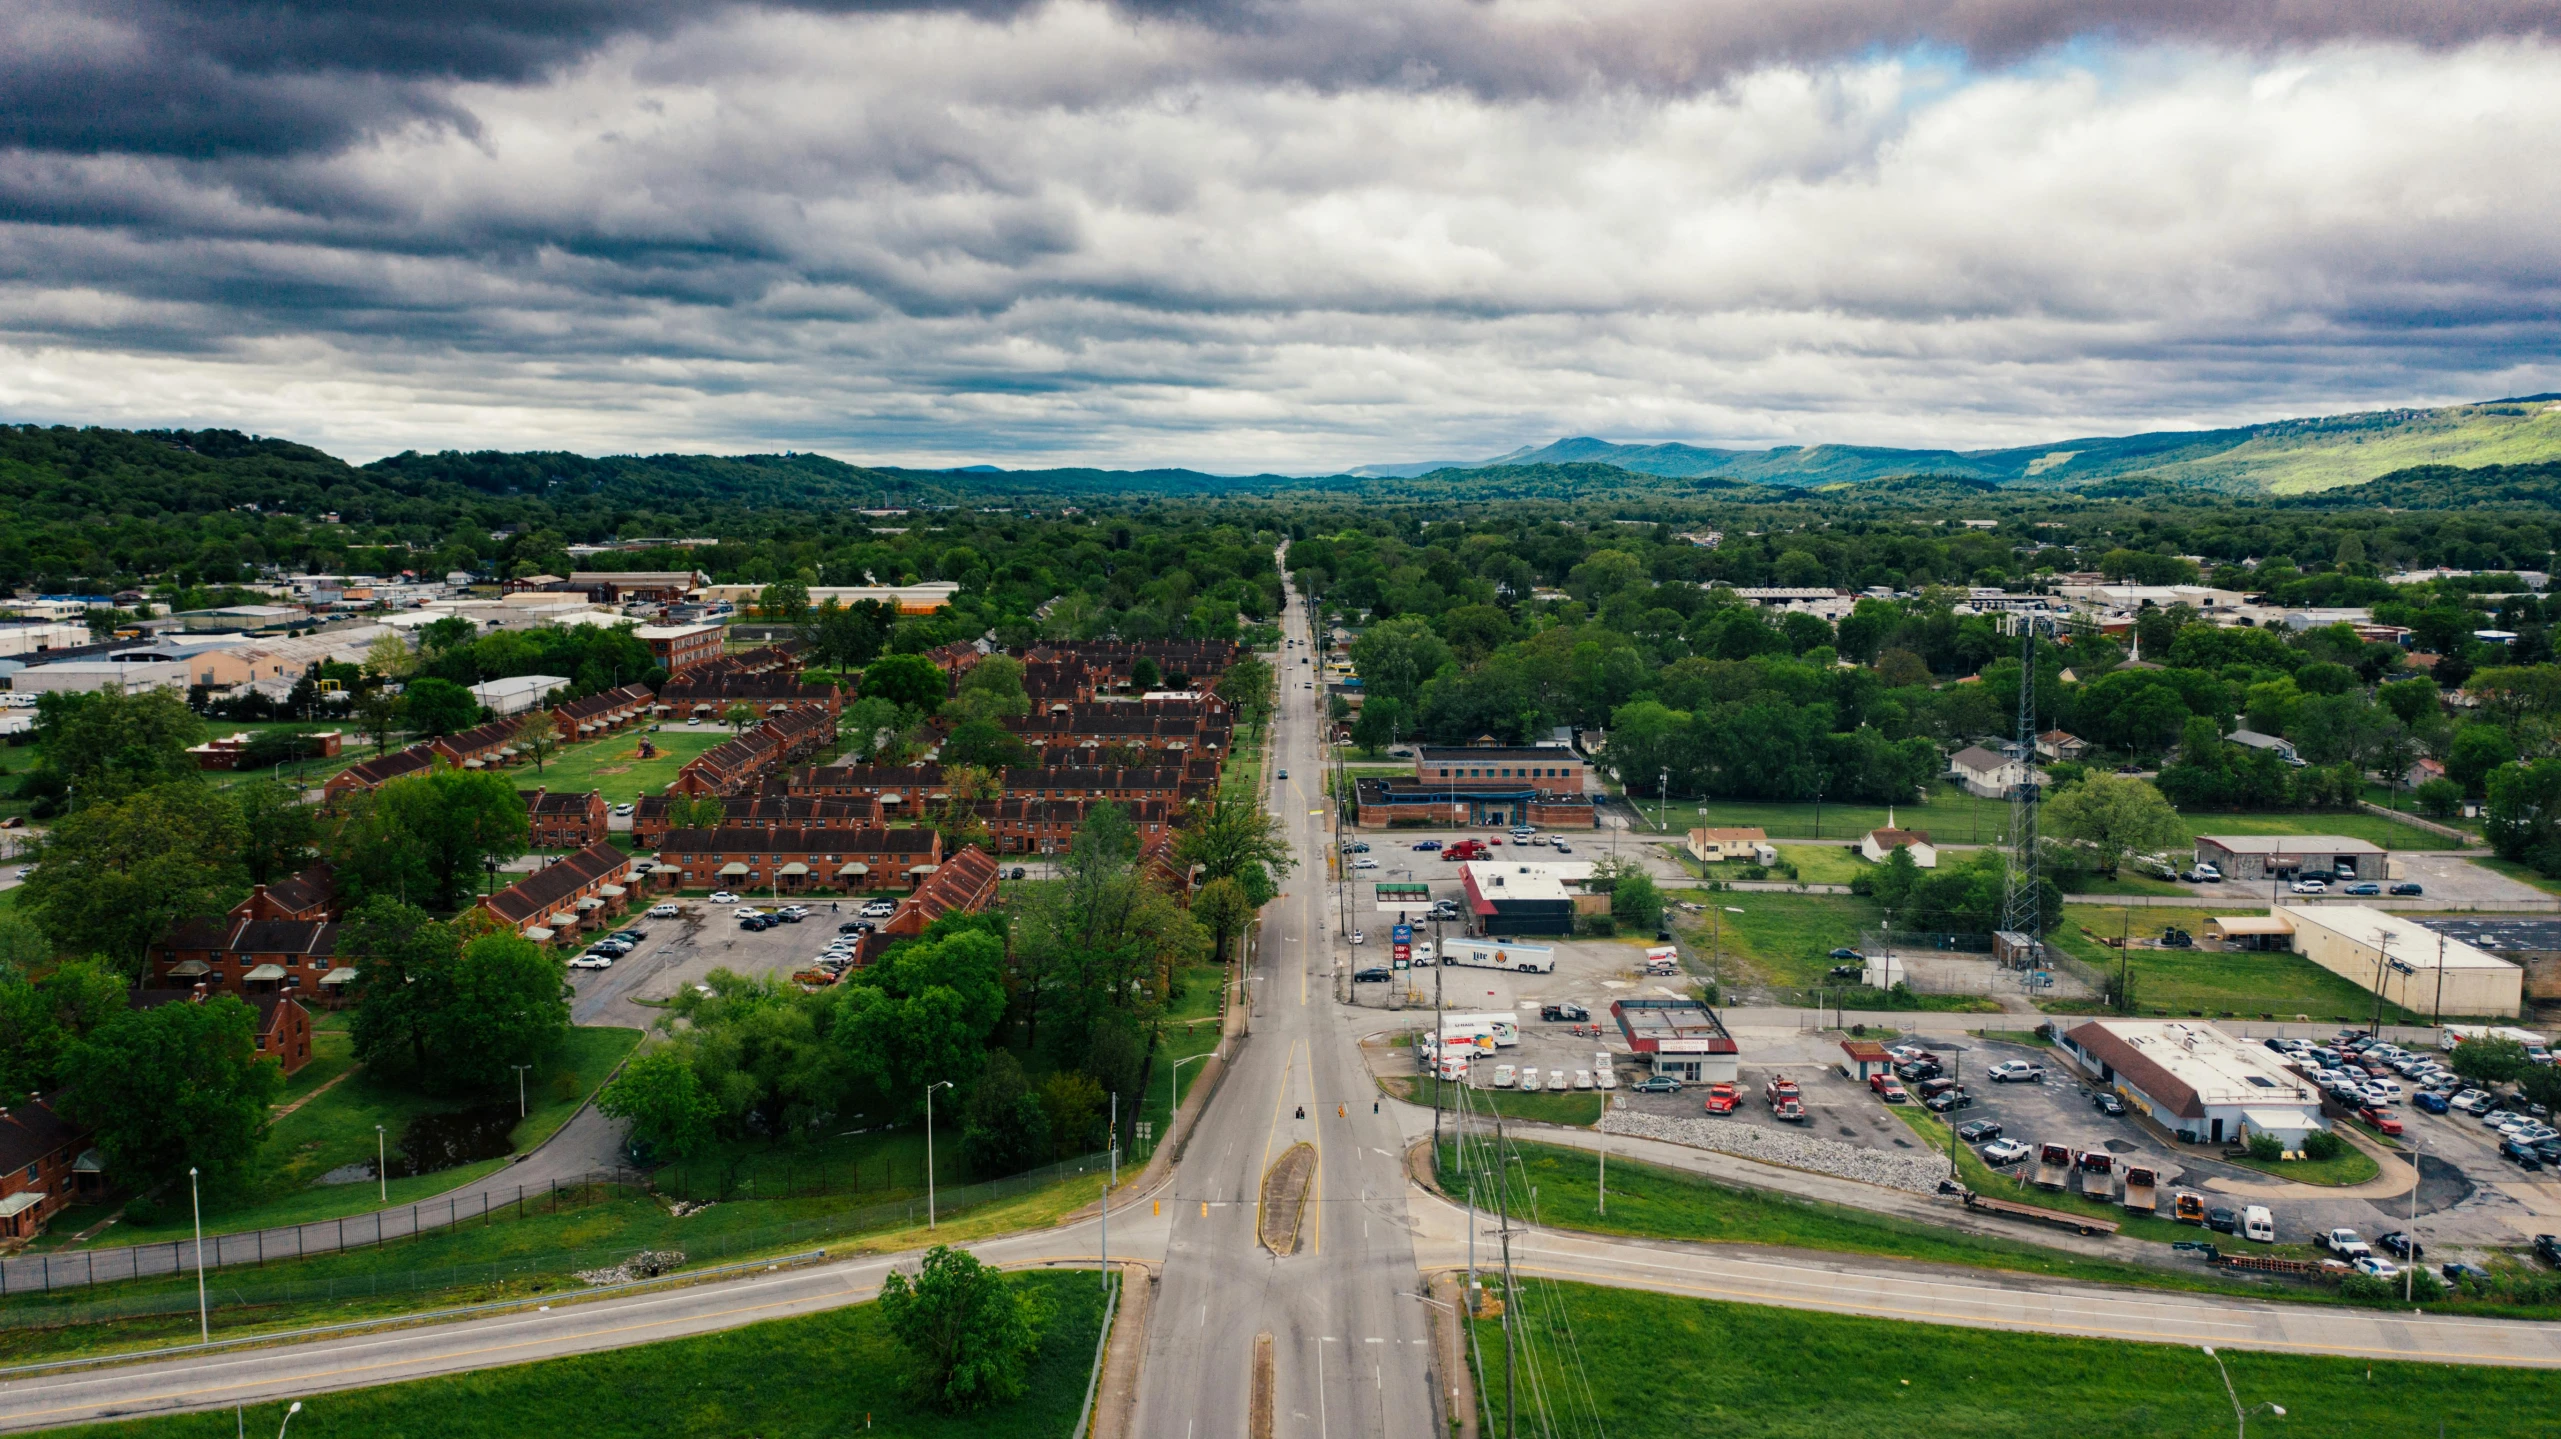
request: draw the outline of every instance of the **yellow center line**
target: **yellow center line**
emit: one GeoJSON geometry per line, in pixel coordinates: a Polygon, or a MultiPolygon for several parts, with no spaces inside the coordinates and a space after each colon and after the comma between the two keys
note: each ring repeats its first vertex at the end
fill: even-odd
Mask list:
{"type": "Polygon", "coordinates": [[[1270,1165],[1270,1147],[1276,1134],[1279,1121],[1278,1109],[1288,1102],[1289,1078],[1295,1059],[1297,1041],[1293,1041],[1285,1056],[1284,1074],[1276,1088],[1276,1099],[1269,1125],[1261,1162],[1255,1179],[1257,1238],[1258,1243],[1262,1233],[1264,1191],[1270,1165]]]}

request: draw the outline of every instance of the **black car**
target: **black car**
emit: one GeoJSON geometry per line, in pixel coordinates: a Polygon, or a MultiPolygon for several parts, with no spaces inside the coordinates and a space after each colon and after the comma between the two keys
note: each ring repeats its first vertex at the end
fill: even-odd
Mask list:
{"type": "Polygon", "coordinates": [[[1578,1023],[1589,1021],[1590,1015],[1583,1006],[1568,1003],[1542,1005],[1541,1015],[1542,1021],[1578,1023]]]}
{"type": "Polygon", "coordinates": [[[2382,1234],[2375,1242],[2376,1246],[2397,1258],[2406,1261],[2416,1261],[2424,1258],[2424,1245],[2401,1230],[2382,1234]]]}
{"type": "Polygon", "coordinates": [[[739,926],[742,930],[753,931],[761,931],[770,927],[780,921],[766,915],[750,915],[739,920],[739,926]]]}
{"type": "Polygon", "coordinates": [[[2532,1248],[2536,1256],[2549,1264],[2561,1269],[2561,1236],[2549,1234],[2538,1234],[2533,1237],[2532,1248]]]}
{"type": "Polygon", "coordinates": [[[2390,885],[2389,894],[2396,896],[2422,896],[2425,888],[2418,882],[2399,882],[2390,885]]]}
{"type": "Polygon", "coordinates": [[[1938,1077],[1942,1072],[1941,1067],[1932,1060],[1918,1059],[1896,1066],[1895,1073],[1908,1084],[1938,1077]]]}
{"type": "Polygon", "coordinates": [[[868,931],[871,926],[864,922],[858,920],[841,923],[838,927],[838,933],[848,935],[868,931]]]}
{"type": "Polygon", "coordinates": [[[647,939],[647,931],[637,928],[625,928],[613,932],[611,937],[635,944],[647,939]]]}
{"type": "Polygon", "coordinates": [[[2001,1137],[2004,1128],[1998,1123],[1988,1120],[1976,1120],[1960,1125],[1956,1131],[1959,1138],[1969,1144],[1982,1144],[2001,1137]]]}
{"type": "Polygon", "coordinates": [[[2541,1157],[2534,1148],[2511,1138],[2502,1142],[2499,1148],[2500,1157],[2528,1171],[2540,1171],[2543,1167],[2541,1157]]]}
{"type": "Polygon", "coordinates": [[[2215,1208],[2209,1210],[2207,1216],[2207,1226],[2211,1231],[2229,1234],[2238,1233],[2239,1217],[2236,1212],[2228,1208],[2215,1208]]]}
{"type": "Polygon", "coordinates": [[[2451,1285],[2467,1280],[2478,1281],[2489,1279],[2488,1271],[2478,1266],[2458,1261],[2445,1263],[2440,1267],[2444,1280],[2451,1285]]]}
{"type": "Polygon", "coordinates": [[[2111,1117],[2121,1117],[2127,1113],[2127,1107],[2119,1097],[2110,1092],[2101,1092],[2094,1095],[2094,1104],[2097,1109],[2111,1117]]]}
{"type": "Polygon", "coordinates": [[[796,924],[802,922],[805,916],[791,910],[787,909],[782,911],[778,911],[773,917],[777,922],[796,924]]]}
{"type": "Polygon", "coordinates": [[[2561,1137],[2554,1137],[2534,1142],[2531,1146],[2547,1166],[2561,1166],[2561,1137]]]}
{"type": "Polygon", "coordinates": [[[1008,877],[1013,880],[1019,881],[1025,879],[1027,872],[1024,866],[1014,866],[1008,877]]]}
{"type": "Polygon", "coordinates": [[[1861,952],[1852,948],[1842,947],[1831,950],[1828,957],[1835,960],[1863,960],[1864,956],[1861,952]]]}
{"type": "Polygon", "coordinates": [[[1828,973],[1828,978],[1836,980],[1859,979],[1865,972],[1863,964],[1850,963],[1833,966],[1828,973]]]}
{"type": "Polygon", "coordinates": [[[1354,984],[1369,983],[1381,983],[1390,982],[1392,978],[1391,970],[1383,967],[1373,967],[1355,971],[1352,977],[1354,984]]]}
{"type": "Polygon", "coordinates": [[[1942,1114],[1972,1106],[1974,1098],[1960,1087],[1944,1091],[1923,1100],[1923,1107],[1931,1111],[1942,1114]]]}

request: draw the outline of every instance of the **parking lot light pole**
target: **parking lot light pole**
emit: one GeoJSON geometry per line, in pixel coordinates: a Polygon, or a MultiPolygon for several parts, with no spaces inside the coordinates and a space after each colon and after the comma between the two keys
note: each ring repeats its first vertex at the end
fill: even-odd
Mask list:
{"type": "Polygon", "coordinates": [[[2423,1177],[2421,1162],[2424,1152],[2423,1142],[2411,1139],[2412,1153],[2413,1184],[2411,1192],[2409,1221],[2404,1231],[2408,1248],[2405,1258],[2405,1304],[2414,1302],[2415,1274],[2420,1256],[2420,1245],[2416,1230],[2416,1218],[2420,1184],[2423,1177]]]}
{"type": "Polygon", "coordinates": [[[2213,1346],[2202,1346],[2204,1353],[2215,1361],[2234,1409],[2236,1418],[2236,1439],[2246,1439],[2246,1421],[2248,1414],[2264,1409],[2279,1417],[2285,1417],[2286,1411],[2280,1404],[2265,1402],[2245,1410],[2238,1398],[2223,1362],[2213,1346]]]}
{"type": "Polygon", "coordinates": [[[527,1064],[514,1064],[509,1066],[516,1071],[519,1077],[520,1103],[520,1119],[526,1117],[527,1111],[526,1089],[525,1073],[531,1066],[527,1064]]]}
{"type": "Polygon", "coordinates": [[[381,1201],[387,1205],[387,1152],[384,1126],[376,1124],[378,1148],[377,1174],[381,1201]]]}
{"type": "Polygon", "coordinates": [[[195,1243],[195,1254],[199,1294],[200,1340],[209,1343],[209,1313],[207,1305],[202,1238],[201,1207],[197,1168],[191,1167],[189,1171],[191,1200],[194,1213],[195,1243]]]}
{"type": "Polygon", "coordinates": [[[929,1208],[929,1231],[936,1226],[933,1143],[932,1096],[935,1089],[955,1087],[951,1081],[941,1081],[928,1085],[925,1094],[927,1115],[926,1134],[928,1153],[927,1171],[929,1208]]]}

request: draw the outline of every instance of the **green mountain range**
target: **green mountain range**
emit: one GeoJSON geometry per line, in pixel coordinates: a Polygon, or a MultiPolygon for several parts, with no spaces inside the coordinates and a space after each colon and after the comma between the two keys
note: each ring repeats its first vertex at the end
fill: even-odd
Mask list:
{"type": "Polygon", "coordinates": [[[2002,485],[2073,489],[2134,482],[2146,488],[2189,488],[2290,495],[2352,485],[2418,466],[2482,467],[2561,460],[2561,395],[2547,394],[2466,405],[2287,420],[2221,430],[2152,432],[2121,437],[2088,437],[2007,449],[1970,451],[1829,445],[1744,450],[1676,444],[1623,445],[1585,436],[1477,461],[1365,466],[1351,473],[1376,478],[1412,478],[1449,471],[1593,464],[1670,478],[1710,478],[1799,489],[1919,473],[1977,479],[2002,485]]]}

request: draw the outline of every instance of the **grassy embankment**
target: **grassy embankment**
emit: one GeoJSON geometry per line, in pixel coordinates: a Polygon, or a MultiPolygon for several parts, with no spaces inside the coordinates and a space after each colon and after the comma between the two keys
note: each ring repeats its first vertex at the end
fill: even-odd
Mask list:
{"type": "MultiPolygon", "coordinates": [[[[207,1196],[204,1219],[207,1233],[239,1232],[370,1212],[384,1205],[373,1181],[317,1186],[313,1182],[328,1170],[375,1159],[379,1124],[393,1146],[415,1116],[465,1107],[453,1097],[423,1095],[360,1070],[276,1121],[255,1161],[250,1180],[238,1194],[207,1196]]],[[[641,1038],[631,1029],[573,1028],[557,1051],[525,1076],[528,1113],[509,1135],[517,1152],[527,1151],[557,1131],[641,1038]]],[[[193,1235],[192,1219],[183,1203],[164,1203],[151,1213],[134,1212],[90,1242],[88,1248],[165,1242],[193,1235]]],[[[407,1205],[450,1190],[506,1166],[510,1160],[498,1158],[389,1182],[389,1203],[407,1205]]],[[[347,1034],[335,1027],[314,1033],[315,1059],[290,1082],[284,1103],[315,1093],[326,1080],[349,1066],[347,1034]]],[[[59,1234],[76,1234],[98,1215],[76,1210],[57,1217],[50,1229],[59,1234]]],[[[492,1092],[475,1102],[496,1103],[507,1097],[492,1092]]]]}
{"type": "MultiPolygon", "coordinates": [[[[1772,803],[1718,800],[1699,804],[1674,804],[1668,812],[1668,827],[1675,835],[1693,827],[1760,827],[1776,840],[1818,840],[1846,844],[1889,821],[1888,806],[1826,803],[1818,807],[1810,803],[1772,803]]],[[[2449,842],[2411,826],[2361,811],[2190,813],[2180,815],[2188,837],[2173,849],[2191,846],[2193,834],[2334,834],[2366,839],[2387,848],[2405,850],[2444,849],[2449,842]]],[[[1924,830],[1941,846],[1994,845],[2002,843],[2009,823],[2009,800],[1979,798],[1951,784],[1934,786],[1924,803],[1892,806],[1891,820],[1902,828],[1924,830]]],[[[1652,829],[1656,808],[1637,797],[1648,829],[1652,829]]]]}
{"type": "MultiPolygon", "coordinates": [[[[1598,1414],[1598,1431],[1627,1439],[1715,1432],[1798,1439],[1877,1432],[1926,1434],[1946,1439],[2054,1432],[2133,1439],[2222,1434],[2233,1410],[2214,1360],[2192,1345],[2139,1344],[1947,1327],[1733,1304],[1622,1289],[1531,1281],[1518,1310],[1531,1341],[1517,1392],[1526,1411],[1543,1395],[1559,1414],[1598,1414]]],[[[2287,1432],[2421,1437],[2444,1432],[2491,1439],[2548,1433],[2550,1375],[2533,1369],[2425,1364],[2227,1350],[2220,1353],[2242,1404],[2282,1403],[2287,1432]]],[[[1501,1424],[1505,1353],[1501,1320],[1475,1322],[1474,1345],[1490,1424],[1501,1424]]]]}
{"type": "MultiPolygon", "coordinates": [[[[902,1388],[909,1362],[872,1304],[689,1339],[308,1398],[290,1426],[294,1436],[403,1436],[407,1439],[509,1439],[528,1434],[578,1435],[582,1439],[657,1439],[669,1435],[756,1435],[774,1439],[819,1439],[859,1432],[927,1439],[1068,1433],[1084,1401],[1104,1307],[1102,1286],[1092,1273],[1033,1272],[1012,1280],[1036,1295],[1046,1317],[1021,1398],[971,1416],[947,1416],[917,1404],[902,1388]]],[[[125,1421],[58,1432],[87,1439],[197,1439],[219,1432],[218,1413],[125,1421]]],[[[283,1404],[264,1404],[251,1429],[264,1434],[283,1421],[283,1404]]]]}

